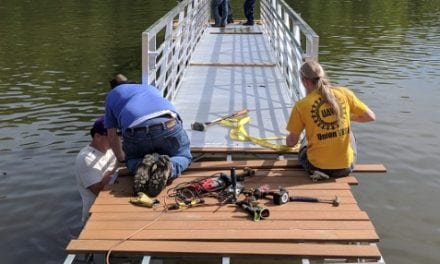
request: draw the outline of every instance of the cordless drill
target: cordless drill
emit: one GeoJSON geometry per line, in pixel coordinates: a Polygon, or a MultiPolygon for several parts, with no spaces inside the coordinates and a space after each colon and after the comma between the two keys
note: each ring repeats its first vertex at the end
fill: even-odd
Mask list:
{"type": "Polygon", "coordinates": [[[257,199],[260,199],[267,198],[267,196],[272,196],[273,203],[277,205],[285,204],[285,203],[289,202],[289,194],[287,190],[283,188],[280,188],[280,189],[276,191],[270,190],[268,185],[263,185],[253,191],[252,196],[253,196],[257,199]]]}
{"type": "Polygon", "coordinates": [[[270,213],[268,209],[259,206],[246,199],[235,203],[238,207],[244,210],[251,217],[253,221],[258,221],[266,218],[269,217],[270,213]]]}

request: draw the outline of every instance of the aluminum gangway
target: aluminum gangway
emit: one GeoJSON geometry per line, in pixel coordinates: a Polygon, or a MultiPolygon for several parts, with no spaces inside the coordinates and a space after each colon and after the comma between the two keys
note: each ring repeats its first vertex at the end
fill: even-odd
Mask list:
{"type": "Polygon", "coordinates": [[[286,124],[293,102],[303,97],[305,93],[298,75],[298,70],[303,61],[310,58],[318,59],[318,36],[283,0],[261,0],[261,21],[254,26],[244,26],[237,24],[229,24],[224,28],[210,27],[209,20],[210,1],[196,0],[182,2],[165,16],[143,33],[142,74],[142,82],[150,84],[158,88],[163,95],[174,102],[184,122],[184,126],[190,136],[193,153],[217,153],[246,152],[250,149],[263,151],[261,144],[254,144],[262,141],[271,144],[283,144],[286,124]],[[191,123],[209,121],[245,108],[249,110],[250,120],[244,125],[245,133],[256,140],[251,141],[247,140],[241,141],[233,139],[228,134],[229,129],[221,126],[212,126],[204,132],[191,130],[191,123]]]}

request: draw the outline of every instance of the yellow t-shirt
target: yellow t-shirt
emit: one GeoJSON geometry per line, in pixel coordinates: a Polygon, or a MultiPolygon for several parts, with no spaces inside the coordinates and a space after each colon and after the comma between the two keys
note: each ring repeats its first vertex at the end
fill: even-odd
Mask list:
{"type": "Polygon", "coordinates": [[[340,169],[347,168],[353,163],[353,150],[351,146],[350,134],[350,114],[361,115],[367,110],[367,106],[354,95],[349,89],[342,87],[333,87],[332,90],[339,102],[341,107],[342,115],[341,123],[337,124],[336,116],[328,104],[323,102],[321,96],[317,91],[313,91],[304,98],[296,102],[292,110],[287,126],[288,131],[299,135],[305,128],[306,132],[306,138],[308,142],[307,152],[308,160],[316,167],[323,169],[340,169]]]}

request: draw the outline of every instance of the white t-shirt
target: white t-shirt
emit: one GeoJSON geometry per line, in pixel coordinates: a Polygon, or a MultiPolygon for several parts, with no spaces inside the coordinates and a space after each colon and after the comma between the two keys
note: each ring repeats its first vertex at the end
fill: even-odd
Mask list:
{"type": "Polygon", "coordinates": [[[112,150],[110,149],[103,153],[89,145],[81,150],[77,156],[75,163],[75,171],[77,182],[77,186],[83,201],[82,216],[82,221],[85,222],[88,217],[88,212],[96,197],[88,188],[92,185],[98,183],[102,180],[104,173],[108,171],[112,171],[115,167],[116,163],[116,158],[112,150]]]}

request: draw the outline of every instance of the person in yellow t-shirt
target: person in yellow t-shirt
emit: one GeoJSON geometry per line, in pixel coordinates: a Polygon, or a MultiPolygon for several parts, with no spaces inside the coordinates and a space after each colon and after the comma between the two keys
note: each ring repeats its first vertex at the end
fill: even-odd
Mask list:
{"type": "Polygon", "coordinates": [[[355,96],[353,92],[344,87],[332,87],[321,65],[315,61],[307,61],[302,66],[300,70],[300,74],[302,82],[306,90],[306,97],[296,102],[293,108],[287,125],[287,129],[289,133],[286,139],[287,146],[295,146],[298,142],[302,131],[305,130],[305,136],[301,142],[301,147],[298,156],[300,163],[311,176],[312,180],[326,179],[330,177],[336,177],[347,176],[352,170],[355,162],[356,154],[356,144],[351,127],[351,121],[364,122],[375,121],[375,113],[365,104],[355,96]]]}

